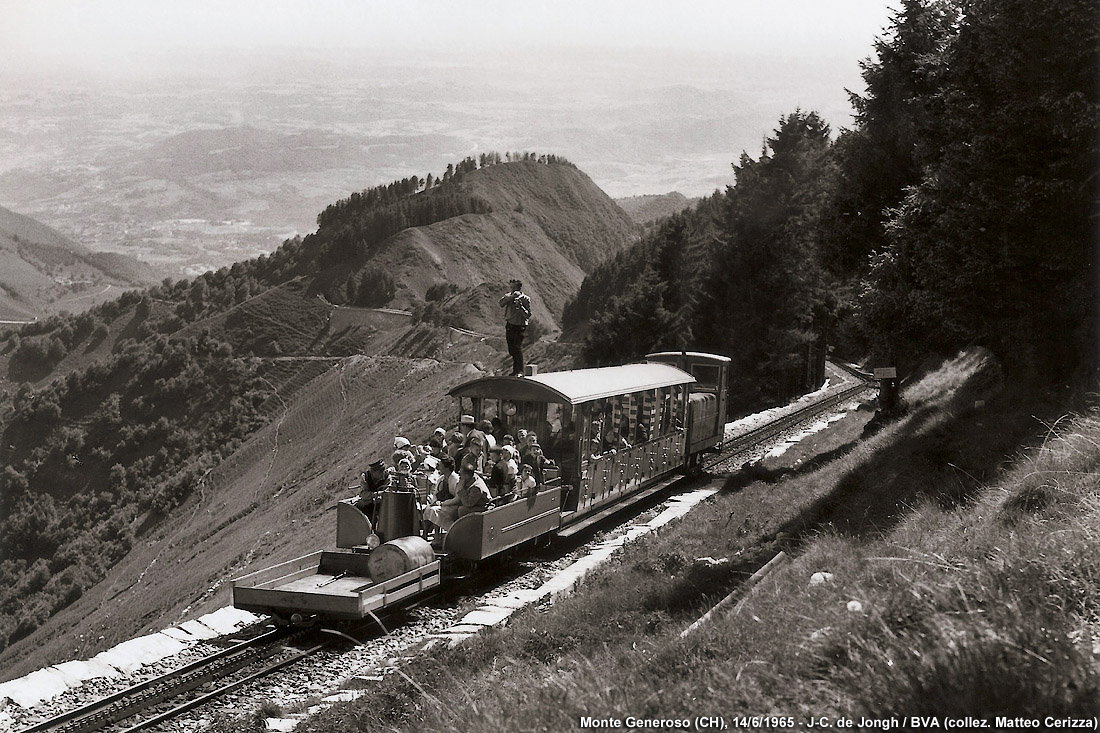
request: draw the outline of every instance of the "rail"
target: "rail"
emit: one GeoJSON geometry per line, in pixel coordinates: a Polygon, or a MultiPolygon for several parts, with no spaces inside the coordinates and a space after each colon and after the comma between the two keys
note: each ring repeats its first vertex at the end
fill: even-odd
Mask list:
{"type": "Polygon", "coordinates": [[[47,731],[63,733],[82,733],[101,729],[139,714],[153,706],[188,692],[215,678],[226,675],[277,653],[276,642],[287,638],[289,632],[284,629],[275,629],[202,658],[173,671],[127,688],[64,713],[25,729],[21,733],[43,733],[47,731]]]}
{"type": "Polygon", "coordinates": [[[733,456],[751,447],[835,407],[863,392],[874,388],[874,383],[862,382],[772,421],[759,427],[737,436],[723,443],[718,457],[705,461],[704,468],[709,469],[727,460],[733,456]]]}

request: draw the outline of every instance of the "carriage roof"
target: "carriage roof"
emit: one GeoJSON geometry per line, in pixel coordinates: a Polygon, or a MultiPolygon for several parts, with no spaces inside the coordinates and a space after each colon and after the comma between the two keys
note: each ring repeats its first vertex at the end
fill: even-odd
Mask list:
{"type": "Polygon", "coordinates": [[[689,351],[664,351],[647,354],[645,358],[650,358],[687,357],[699,359],[704,359],[718,363],[729,363],[732,358],[707,352],[689,351]]]}
{"type": "Polygon", "coordinates": [[[693,376],[671,365],[659,363],[644,363],[544,373],[528,377],[486,377],[461,384],[448,392],[451,397],[476,397],[538,402],[561,402],[575,405],[606,397],[677,385],[689,384],[696,380],[693,376]]]}

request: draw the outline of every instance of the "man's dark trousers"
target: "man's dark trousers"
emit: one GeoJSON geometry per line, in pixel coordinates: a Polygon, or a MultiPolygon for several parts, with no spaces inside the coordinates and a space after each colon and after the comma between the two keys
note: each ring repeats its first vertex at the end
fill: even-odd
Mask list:
{"type": "Polygon", "coordinates": [[[513,361],[512,376],[522,376],[524,373],[524,363],[522,347],[526,326],[506,323],[506,336],[508,351],[513,361]]]}

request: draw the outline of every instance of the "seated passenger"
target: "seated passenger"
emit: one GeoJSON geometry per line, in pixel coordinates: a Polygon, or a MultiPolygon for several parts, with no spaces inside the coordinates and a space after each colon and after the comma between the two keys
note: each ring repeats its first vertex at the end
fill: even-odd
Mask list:
{"type": "Polygon", "coordinates": [[[383,461],[379,459],[369,464],[368,471],[362,475],[359,498],[354,504],[374,523],[377,504],[380,498],[380,493],[390,488],[391,482],[390,476],[383,461]]]}
{"type": "Polygon", "coordinates": [[[536,442],[531,442],[529,446],[522,454],[521,459],[523,463],[529,464],[533,467],[535,480],[540,484],[544,483],[543,473],[543,469],[548,466],[557,465],[552,461],[544,456],[541,446],[536,442]]]}
{"type": "Polygon", "coordinates": [[[493,433],[493,426],[491,422],[487,420],[482,420],[476,427],[482,438],[484,439],[487,451],[491,451],[495,449],[497,444],[497,440],[493,433]]]}
{"type": "Polygon", "coordinates": [[[415,491],[416,486],[412,474],[412,466],[410,461],[406,458],[401,458],[398,462],[393,475],[392,484],[392,489],[396,491],[415,491]]]}
{"type": "Polygon", "coordinates": [[[408,459],[413,469],[415,469],[423,459],[423,452],[418,450],[418,446],[413,446],[409,440],[403,437],[397,437],[394,441],[393,467],[396,468],[400,457],[404,457],[408,459]],[[399,457],[399,453],[404,454],[399,457]]]}
{"type": "Polygon", "coordinates": [[[491,497],[484,481],[477,474],[472,463],[463,463],[460,472],[460,484],[455,497],[461,502],[457,512],[457,517],[461,517],[471,513],[486,511],[491,497]]]}
{"type": "Polygon", "coordinates": [[[448,446],[445,454],[457,463],[457,458],[462,449],[464,439],[461,434],[456,432],[451,434],[448,439],[448,446]]]}
{"type": "Polygon", "coordinates": [[[461,502],[456,496],[449,499],[433,503],[424,510],[424,519],[437,526],[441,531],[449,531],[458,517],[458,511],[461,507],[461,502]]]}
{"type": "Polygon", "coordinates": [[[434,431],[427,444],[432,454],[437,457],[443,456],[446,448],[446,430],[441,427],[437,427],[434,431]]]}
{"type": "Polygon", "coordinates": [[[495,495],[499,497],[505,497],[506,501],[510,501],[514,496],[516,476],[518,472],[516,461],[518,455],[511,446],[502,446],[500,459],[493,467],[488,484],[491,490],[495,490],[495,495]]]}
{"type": "Polygon", "coordinates": [[[462,465],[468,463],[472,464],[475,471],[480,471],[484,469],[484,449],[485,445],[483,439],[476,435],[470,435],[464,448],[460,451],[456,457],[456,465],[462,465]]]}
{"type": "Polygon", "coordinates": [[[433,481],[435,489],[434,494],[434,502],[442,502],[455,497],[459,483],[459,475],[454,469],[455,467],[453,459],[446,457],[439,462],[438,471],[433,481]]]}
{"type": "Polygon", "coordinates": [[[537,444],[533,446],[533,452],[539,464],[542,468],[551,467],[556,467],[558,462],[546,456],[541,445],[537,444]]]}
{"type": "Polygon", "coordinates": [[[619,434],[618,449],[623,450],[629,450],[632,446],[627,437],[627,433],[624,432],[619,434]]]}
{"type": "Polygon", "coordinates": [[[589,445],[589,455],[592,460],[597,460],[603,456],[604,452],[602,449],[602,441],[598,438],[592,438],[589,445]]]}
{"type": "Polygon", "coordinates": [[[475,428],[475,421],[473,416],[468,414],[461,415],[458,431],[463,439],[464,445],[469,435],[475,428]]]}
{"type": "Polygon", "coordinates": [[[516,480],[516,496],[531,499],[537,492],[537,482],[534,476],[534,469],[532,465],[528,463],[524,463],[520,468],[520,473],[516,480]]]}
{"type": "Polygon", "coordinates": [[[454,462],[448,456],[440,460],[439,471],[431,504],[424,509],[423,516],[425,520],[437,526],[441,530],[446,531],[451,528],[458,516],[458,512],[462,505],[461,501],[457,496],[460,485],[460,475],[454,471],[454,462]]]}

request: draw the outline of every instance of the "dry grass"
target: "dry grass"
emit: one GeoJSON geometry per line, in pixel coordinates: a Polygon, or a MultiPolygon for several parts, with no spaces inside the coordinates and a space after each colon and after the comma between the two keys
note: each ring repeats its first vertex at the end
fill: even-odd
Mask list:
{"type": "Polygon", "coordinates": [[[393,675],[356,702],[340,705],[300,726],[301,731],[390,730],[572,730],[583,716],[661,718],[744,714],[793,716],[800,728],[810,716],[967,715],[1093,716],[1100,712],[1100,686],[1093,643],[1100,638],[1100,497],[1100,415],[1063,421],[1025,455],[1018,454],[1022,436],[1046,433],[1003,389],[995,368],[980,354],[966,354],[910,387],[908,414],[820,469],[796,472],[780,480],[737,485],[693,512],[690,519],[632,544],[587,580],[582,591],[543,614],[532,608],[473,643],[417,661],[402,676],[393,675]],[[730,611],[682,640],[678,634],[781,546],[796,558],[771,574],[730,611]],[[729,558],[717,569],[694,561],[700,556],[729,558]],[[818,572],[832,574],[827,582],[811,583],[818,572]]]}

